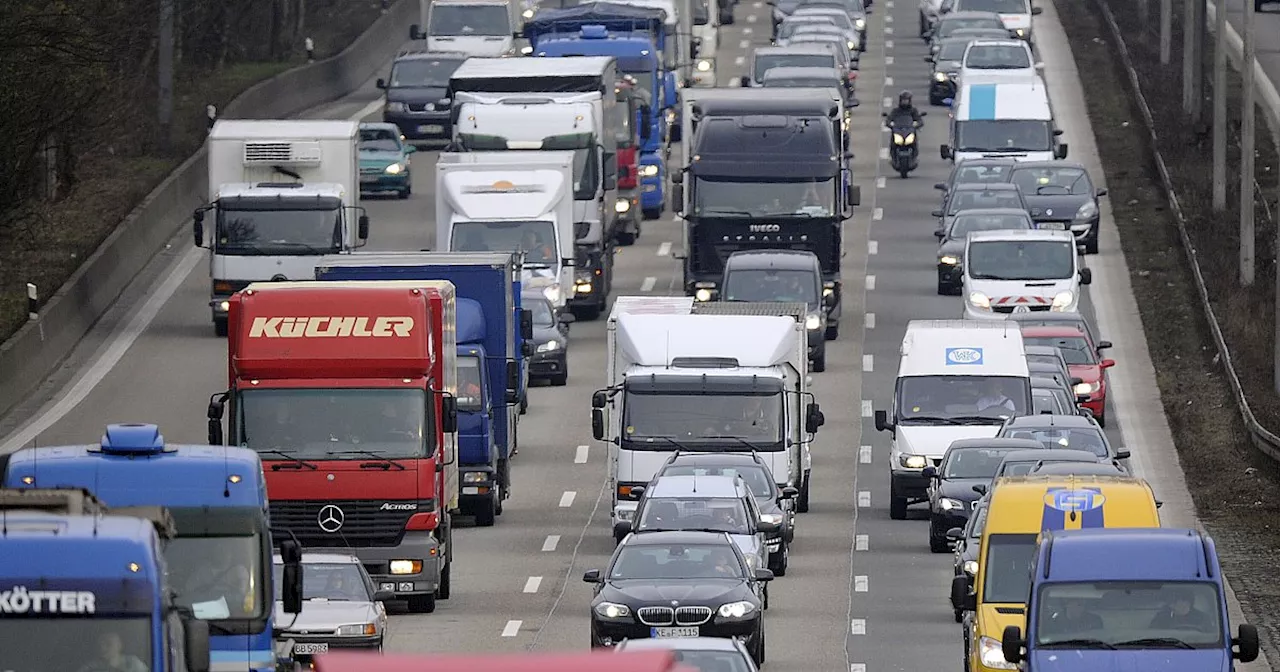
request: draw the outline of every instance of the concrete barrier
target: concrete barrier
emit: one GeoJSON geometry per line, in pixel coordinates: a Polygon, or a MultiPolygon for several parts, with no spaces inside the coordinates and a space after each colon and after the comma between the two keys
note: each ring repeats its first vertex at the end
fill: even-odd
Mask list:
{"type": "MultiPolygon", "coordinates": [[[[68,355],[154,256],[190,220],[191,211],[207,201],[207,169],[204,146],[182,164],[140,203],[43,307],[39,319],[30,322],[0,346],[0,416],[27,398],[68,355]]],[[[221,117],[259,119],[286,118],[353,92],[390,59],[404,42],[410,24],[418,21],[418,0],[399,0],[344,51],[328,59],[286,71],[243,92],[220,112],[221,117]]]]}

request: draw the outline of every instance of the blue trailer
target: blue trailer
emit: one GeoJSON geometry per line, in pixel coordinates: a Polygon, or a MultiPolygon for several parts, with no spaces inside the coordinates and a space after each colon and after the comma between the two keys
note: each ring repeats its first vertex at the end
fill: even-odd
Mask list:
{"type": "Polygon", "coordinates": [[[83,490],[0,490],[0,514],[6,522],[0,530],[0,644],[0,670],[61,670],[106,669],[98,651],[110,645],[150,670],[210,671],[209,626],[182,614],[173,599],[164,559],[159,551],[165,538],[173,535],[173,521],[161,510],[113,513],[83,490]]]}
{"type": "Polygon", "coordinates": [[[447,280],[455,286],[458,295],[455,323],[457,340],[460,508],[463,514],[474,516],[479,526],[491,526],[502,512],[504,500],[510,496],[510,458],[518,449],[518,416],[527,384],[527,358],[532,336],[532,318],[520,306],[520,268],[518,255],[502,253],[370,253],[326,256],[317,267],[316,280],[345,281],[378,280],[447,280]],[[471,392],[466,389],[469,382],[476,386],[471,392]]]}
{"type": "MultiPolygon", "coordinates": [[[[265,478],[260,458],[254,450],[227,446],[167,445],[157,426],[148,424],[110,424],[99,444],[26,448],[9,455],[7,467],[0,463],[5,488],[83,488],[110,507],[164,507],[176,524],[176,536],[164,543],[164,553],[177,604],[210,624],[212,661],[217,671],[275,671],[277,660],[273,648],[274,598],[272,562],[273,548],[269,526],[265,478]],[[237,566],[247,569],[251,587],[238,593],[205,584],[200,578],[205,572],[231,572],[237,566]]],[[[281,541],[281,555],[288,558],[301,554],[292,540],[281,541]]],[[[300,574],[290,572],[295,591],[301,592],[300,574]]]]}
{"type": "Polygon", "coordinates": [[[679,99],[675,72],[664,70],[662,59],[666,39],[664,10],[607,2],[591,2],[564,9],[545,10],[526,24],[524,34],[529,39],[533,55],[544,57],[579,56],[613,56],[620,72],[632,78],[648,97],[649,105],[634,121],[641,130],[641,205],[646,219],[660,217],[666,205],[666,167],[672,123],[679,111],[679,99]]]}

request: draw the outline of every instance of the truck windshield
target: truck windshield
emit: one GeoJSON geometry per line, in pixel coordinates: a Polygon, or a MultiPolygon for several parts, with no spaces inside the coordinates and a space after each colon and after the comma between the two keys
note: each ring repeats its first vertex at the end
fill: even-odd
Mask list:
{"type": "Polygon", "coordinates": [[[973,422],[977,424],[1001,423],[1004,418],[1026,415],[1029,401],[1029,379],[1009,376],[907,376],[899,379],[895,404],[899,422],[903,424],[953,424],[957,422],[973,422]]]}
{"type": "Polygon", "coordinates": [[[25,671],[41,670],[75,672],[105,672],[111,670],[146,670],[152,668],[152,638],[153,622],[145,616],[113,617],[99,614],[86,617],[69,617],[49,618],[47,614],[35,614],[33,618],[5,613],[0,616],[0,627],[4,634],[4,645],[0,647],[0,670],[25,671]]]}
{"type": "Polygon", "coordinates": [[[1052,131],[1051,122],[1043,120],[969,120],[956,122],[957,146],[959,152],[1008,151],[1031,151],[1046,152],[1052,149],[1052,131]]]}
{"type": "Polygon", "coordinates": [[[470,37],[491,36],[510,37],[513,32],[506,5],[498,4],[456,5],[440,3],[431,5],[428,35],[432,37],[470,37]]]}
{"type": "Polygon", "coordinates": [[[836,212],[835,200],[836,192],[834,179],[778,181],[776,177],[763,175],[750,181],[699,177],[695,179],[693,198],[693,213],[702,216],[755,217],[832,217],[836,212]]]}
{"type": "Polygon", "coordinates": [[[811,308],[815,307],[819,300],[818,290],[820,279],[813,271],[764,269],[731,270],[727,275],[723,292],[723,301],[769,302],[796,302],[805,303],[811,308]]]}
{"type": "Polygon", "coordinates": [[[752,534],[748,519],[748,512],[742,501],[734,498],[654,498],[646,502],[637,529],[643,531],[707,530],[743,535],[752,534]]]}
{"type": "Polygon", "coordinates": [[[525,266],[556,267],[559,260],[555,227],[551,221],[469,221],[454,223],[451,238],[451,251],[466,252],[510,252],[521,251],[525,253],[525,266]]]}
{"type": "Polygon", "coordinates": [[[1066,649],[1109,648],[1098,644],[1082,644],[1077,640],[1088,639],[1119,648],[1171,649],[1176,648],[1223,648],[1222,597],[1217,585],[1211,582],[1101,581],[1044,584],[1038,591],[1034,627],[1036,644],[1042,648],[1066,649]]]}
{"type": "Polygon", "coordinates": [[[165,544],[164,554],[170,574],[170,583],[176,593],[176,602],[179,606],[191,608],[195,618],[212,621],[261,617],[265,613],[264,570],[260,562],[261,540],[256,536],[179,536],[165,544]]]}
{"type": "Polygon", "coordinates": [[[1035,551],[1038,534],[992,534],[987,537],[986,548],[986,560],[981,569],[984,581],[982,599],[984,603],[998,604],[1003,603],[1025,603],[1030,592],[1031,564],[1035,551]]]}
{"type": "Polygon", "coordinates": [[[226,255],[322,255],[338,252],[342,241],[341,212],[334,210],[244,210],[219,208],[217,215],[216,253],[226,255]]]}
{"type": "Polygon", "coordinates": [[[1075,274],[1075,242],[1063,241],[983,241],[969,244],[967,256],[968,274],[974,280],[1058,280],[1072,278],[1075,274]]]}
{"type": "Polygon", "coordinates": [[[456,365],[458,386],[457,405],[459,410],[476,412],[483,410],[482,401],[483,380],[481,374],[481,363],[478,355],[458,356],[456,365]]]}
{"type": "Polygon", "coordinates": [[[742,440],[758,445],[763,450],[781,451],[785,429],[784,403],[781,393],[765,395],[735,394],[683,394],[640,392],[627,390],[624,401],[624,439],[633,450],[672,451],[678,447],[671,442],[742,440]]]}
{"type": "Polygon", "coordinates": [[[622,74],[629,75],[635,80],[633,86],[644,94],[643,98],[649,100],[653,100],[653,80],[655,76],[655,70],[652,68],[644,68],[646,69],[626,70],[622,74]]]}
{"type": "Polygon", "coordinates": [[[404,459],[425,457],[428,433],[425,392],[420,389],[358,389],[253,389],[240,391],[237,418],[238,444],[262,452],[267,459],[336,460],[369,460],[371,454],[388,459],[404,459]]]}

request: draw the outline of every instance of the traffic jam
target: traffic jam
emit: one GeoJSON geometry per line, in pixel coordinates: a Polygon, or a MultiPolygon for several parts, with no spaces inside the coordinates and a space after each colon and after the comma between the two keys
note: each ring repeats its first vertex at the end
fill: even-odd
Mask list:
{"type": "MultiPolygon", "coordinates": [[[[1228,615],[1227,589],[1212,539],[1199,530],[1161,526],[1162,502],[1136,465],[1144,446],[1122,442],[1108,375],[1119,362],[1092,315],[1106,189],[1084,160],[1070,159],[1036,31],[1045,12],[1031,0],[421,0],[421,22],[375,82],[373,114],[278,120],[216,119],[208,136],[208,203],[193,212],[190,240],[208,266],[198,300],[201,348],[215,347],[216,378],[180,375],[183,389],[198,388],[194,444],[165,437],[191,434],[177,420],[144,416],[97,425],[77,443],[41,441],[0,457],[0,670],[754,672],[827,668],[918,668],[910,652],[875,652],[850,637],[850,614],[871,589],[856,566],[868,543],[894,544],[895,574],[930,566],[930,579],[906,576],[916,615],[950,636],[945,661],[964,670],[1234,669],[1259,657],[1258,630],[1228,615]],[[880,284],[909,276],[885,350],[861,340],[876,327],[874,239],[863,255],[853,230],[887,223],[937,256],[883,264],[880,284]],[[537,461],[549,444],[602,467],[598,476],[537,461]],[[580,532],[544,533],[554,512],[592,505],[580,532]],[[542,626],[514,614],[522,594],[555,596],[542,626]],[[410,219],[431,244],[386,232],[388,216],[410,219]],[[536,525],[534,545],[517,548],[506,530],[536,525]],[[498,573],[519,577],[524,590],[500,588],[498,573]],[[571,549],[544,572],[526,565],[571,549]],[[834,644],[807,636],[834,622],[834,644]],[[890,212],[895,202],[917,208],[911,217],[890,212]]],[[[851,635],[884,634],[876,613],[854,615],[851,635]]],[[[165,403],[144,387],[127,393],[147,403],[165,403]]]]}

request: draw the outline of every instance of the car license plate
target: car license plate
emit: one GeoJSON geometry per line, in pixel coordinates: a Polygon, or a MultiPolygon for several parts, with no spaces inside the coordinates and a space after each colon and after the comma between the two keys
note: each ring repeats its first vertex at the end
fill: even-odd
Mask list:
{"type": "Polygon", "coordinates": [[[418,127],[418,133],[429,134],[438,134],[443,132],[443,126],[439,125],[422,125],[418,127]]]}
{"type": "Polygon", "coordinates": [[[294,645],[294,654],[315,654],[326,653],[328,650],[328,643],[298,643],[294,645]]]}
{"type": "Polygon", "coordinates": [[[1064,223],[1058,222],[1044,222],[1037,224],[1037,228],[1047,230],[1065,230],[1066,226],[1064,223]]]}
{"type": "Polygon", "coordinates": [[[651,637],[656,638],[695,638],[700,636],[699,628],[695,627],[655,627],[651,629],[651,637]]]}

